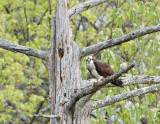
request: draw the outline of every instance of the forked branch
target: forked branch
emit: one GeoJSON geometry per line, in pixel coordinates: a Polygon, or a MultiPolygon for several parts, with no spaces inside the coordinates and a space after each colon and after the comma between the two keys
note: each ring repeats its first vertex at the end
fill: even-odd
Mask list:
{"type": "Polygon", "coordinates": [[[69,108],[67,109],[75,108],[72,106],[75,106],[76,102],[81,98],[86,96],[87,95],[94,93],[104,86],[111,81],[116,79],[122,75],[122,74],[127,72],[136,65],[132,64],[130,65],[124,69],[120,70],[118,73],[103,79],[104,80],[99,82],[95,82],[95,83],[90,85],[83,88],[82,88],[72,95],[70,102],[69,102],[67,107],[69,108]]]}
{"type": "Polygon", "coordinates": [[[96,102],[88,103],[87,106],[91,108],[89,108],[90,110],[90,112],[96,109],[110,105],[123,100],[133,97],[138,96],[149,93],[159,91],[160,89],[160,84],[158,85],[156,85],[143,88],[135,90],[129,92],[116,95],[112,97],[108,97],[108,98],[97,101],[96,102]]]}
{"type": "Polygon", "coordinates": [[[144,28],[134,31],[131,33],[124,36],[108,40],[104,42],[99,43],[85,48],[83,49],[82,50],[82,57],[87,56],[87,55],[95,53],[104,49],[112,47],[126,42],[142,36],[152,33],[160,31],[160,25],[158,25],[156,26],[148,27],[144,28]]]}
{"type": "Polygon", "coordinates": [[[6,50],[12,51],[13,52],[17,52],[25,54],[29,56],[31,56],[45,60],[47,60],[47,52],[46,52],[39,50],[38,50],[31,48],[19,45],[14,44],[14,43],[0,38],[0,48],[2,48],[6,50]]]}

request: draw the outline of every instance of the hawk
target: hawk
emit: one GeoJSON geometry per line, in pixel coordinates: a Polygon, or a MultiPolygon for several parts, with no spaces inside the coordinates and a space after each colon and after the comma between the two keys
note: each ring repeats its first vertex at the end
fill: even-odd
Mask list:
{"type": "MultiPolygon", "coordinates": [[[[113,70],[109,65],[104,62],[97,60],[95,60],[92,56],[88,56],[87,58],[86,56],[86,66],[89,71],[98,81],[102,79],[102,77],[107,78],[105,77],[113,75],[115,74],[113,70]]],[[[111,82],[111,83],[122,88],[124,86],[122,85],[123,83],[121,79],[117,79],[112,81],[111,82]]]]}

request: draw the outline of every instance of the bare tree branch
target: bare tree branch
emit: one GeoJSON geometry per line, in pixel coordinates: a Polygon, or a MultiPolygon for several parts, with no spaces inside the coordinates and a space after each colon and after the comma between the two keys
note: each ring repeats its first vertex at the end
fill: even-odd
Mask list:
{"type": "Polygon", "coordinates": [[[49,8],[46,9],[46,10],[42,15],[40,19],[37,23],[37,25],[40,25],[43,19],[47,12],[49,8]]]}
{"type": "MultiPolygon", "coordinates": [[[[160,76],[155,76],[141,75],[142,76],[137,75],[139,76],[135,76],[123,77],[119,77],[121,78],[123,82],[123,86],[126,86],[138,84],[149,84],[147,85],[152,84],[160,84],[160,76]]],[[[92,79],[88,80],[83,80],[82,82],[82,86],[87,87],[85,86],[89,86],[95,83],[93,82],[96,82],[96,79],[92,79]]],[[[110,84],[108,84],[104,87],[115,87],[114,85],[109,83],[110,84]]]]}
{"type": "Polygon", "coordinates": [[[90,22],[86,16],[82,16],[81,18],[88,22],[98,33],[100,31],[99,27],[95,25],[96,24],[91,22],[91,20],[90,22]]]}
{"type": "Polygon", "coordinates": [[[29,24],[27,14],[26,6],[24,2],[26,2],[26,0],[23,0],[24,8],[24,13],[26,21],[26,27],[27,29],[26,30],[27,38],[25,39],[29,40],[30,39],[29,34],[29,27],[28,29],[29,24]]]}
{"type": "Polygon", "coordinates": [[[87,104],[87,106],[90,106],[90,111],[92,111],[96,109],[110,105],[123,100],[133,97],[142,95],[148,93],[155,92],[160,90],[160,84],[158,85],[156,85],[143,88],[136,90],[131,91],[126,93],[119,94],[112,97],[108,97],[108,98],[97,101],[90,103],[87,104]]]}
{"type": "MultiPolygon", "coordinates": [[[[147,85],[152,84],[160,84],[160,76],[154,76],[143,75],[139,76],[134,76],[124,77],[120,77],[120,80],[121,78],[123,82],[123,86],[128,86],[138,84],[149,84],[147,85]]],[[[79,105],[84,106],[90,99],[94,94],[95,93],[91,94],[80,99],[77,104],[81,104],[79,105]]],[[[83,80],[82,82],[82,86],[84,87],[92,85],[98,80],[95,79],[91,79],[87,80],[83,80]]],[[[106,87],[116,87],[116,86],[110,83],[106,85],[104,86],[106,87]]]]}
{"type": "Polygon", "coordinates": [[[108,41],[103,42],[87,47],[86,48],[82,49],[82,57],[87,56],[87,55],[95,53],[104,49],[118,45],[134,39],[145,35],[148,34],[160,31],[160,25],[155,26],[149,27],[144,28],[134,31],[131,33],[124,36],[112,39],[106,40],[108,41]]]}
{"type": "Polygon", "coordinates": [[[106,78],[103,78],[103,81],[97,82],[92,85],[90,85],[80,89],[81,90],[77,90],[77,92],[73,94],[71,98],[72,98],[69,102],[67,107],[69,108],[67,109],[73,109],[77,101],[81,98],[86,96],[87,95],[94,93],[104,86],[111,81],[116,79],[122,75],[122,74],[127,72],[136,65],[132,64],[130,66],[126,67],[127,68],[121,70],[116,74],[113,75],[106,78]]]}
{"type": "Polygon", "coordinates": [[[47,60],[47,52],[46,52],[39,50],[38,50],[31,48],[19,45],[14,44],[14,43],[0,38],[0,48],[2,48],[6,50],[8,50],[14,52],[18,52],[31,56],[35,56],[33,57],[39,58],[45,60],[47,60]]]}
{"type": "Polygon", "coordinates": [[[104,3],[110,1],[108,0],[92,0],[90,1],[89,1],[81,3],[80,4],[75,6],[68,10],[68,14],[71,19],[74,15],[86,10],[88,10],[88,9],[96,6],[104,3]]]}
{"type": "Polygon", "coordinates": [[[34,116],[39,117],[51,118],[55,118],[59,119],[61,117],[58,115],[48,115],[38,114],[34,114],[34,116]]]}
{"type": "Polygon", "coordinates": [[[41,113],[43,113],[50,110],[51,106],[50,104],[48,105],[41,110],[41,113]]]}
{"type": "MultiPolygon", "coordinates": [[[[142,76],[137,75],[137,76],[122,77],[120,78],[122,79],[124,83],[123,86],[127,86],[137,84],[151,84],[149,85],[154,84],[160,84],[160,76],[155,76],[141,75],[142,76]]],[[[107,87],[111,87],[112,86],[108,84],[107,87]]]]}

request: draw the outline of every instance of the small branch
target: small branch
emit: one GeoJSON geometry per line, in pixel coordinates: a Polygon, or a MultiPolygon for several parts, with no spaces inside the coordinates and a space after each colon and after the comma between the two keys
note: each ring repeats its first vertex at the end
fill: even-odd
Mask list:
{"type": "Polygon", "coordinates": [[[41,113],[43,113],[50,110],[51,106],[50,103],[48,106],[44,107],[41,111],[41,113]]]}
{"type": "Polygon", "coordinates": [[[134,31],[131,33],[124,36],[108,40],[104,42],[99,43],[85,48],[83,49],[82,50],[82,57],[87,56],[87,55],[95,53],[104,49],[112,47],[126,42],[134,39],[145,35],[148,34],[160,31],[160,25],[155,26],[149,27],[144,28],[134,31]]]}
{"type": "Polygon", "coordinates": [[[126,67],[126,68],[121,70],[116,74],[113,75],[106,78],[103,78],[103,81],[97,82],[96,82],[93,84],[80,89],[81,90],[77,90],[77,93],[74,93],[74,95],[72,95],[70,102],[69,102],[67,107],[69,108],[67,109],[73,109],[77,101],[81,98],[86,96],[87,95],[94,93],[104,86],[112,80],[114,80],[121,76],[122,74],[127,72],[136,65],[132,64],[130,66],[126,67]]]}
{"type": "Polygon", "coordinates": [[[89,1],[81,3],[80,4],[75,6],[68,10],[68,14],[70,18],[71,19],[74,15],[86,10],[88,10],[88,9],[96,6],[104,3],[110,1],[108,0],[92,0],[90,1],[89,1]]]}
{"type": "Polygon", "coordinates": [[[40,19],[37,23],[37,25],[40,25],[43,19],[43,18],[46,14],[48,10],[48,7],[46,10],[42,15],[40,19]]]}
{"type": "Polygon", "coordinates": [[[156,85],[143,88],[136,90],[131,91],[126,93],[118,94],[120,95],[115,95],[115,96],[100,100],[95,102],[90,103],[89,102],[87,106],[90,106],[90,111],[92,111],[96,109],[110,105],[123,100],[133,97],[142,95],[148,93],[155,92],[160,90],[160,84],[158,85],[156,85]]]}
{"type": "Polygon", "coordinates": [[[0,48],[2,48],[6,50],[8,50],[14,52],[19,52],[25,54],[29,56],[31,56],[45,60],[47,60],[47,52],[46,52],[39,50],[38,50],[31,48],[19,45],[14,44],[14,43],[0,38],[0,48]]]}
{"type": "MultiPolygon", "coordinates": [[[[24,13],[26,21],[26,25],[27,29],[26,32],[27,30],[27,40],[29,40],[29,32],[28,25],[29,25],[27,16],[27,12],[25,11],[27,11],[24,3],[24,13]]],[[[23,2],[26,2],[26,0],[23,0],[23,2]]]]}
{"type": "MultiPolygon", "coordinates": [[[[52,3],[51,5],[51,0],[49,0],[49,14],[52,15],[52,5],[51,7],[52,3]]],[[[51,18],[49,16],[49,28],[51,33],[51,25],[52,27],[51,22],[51,18]]]]}
{"type": "Polygon", "coordinates": [[[51,118],[55,118],[60,119],[60,116],[58,115],[48,115],[38,114],[34,114],[34,116],[39,117],[51,118]]]}
{"type": "Polygon", "coordinates": [[[98,32],[100,31],[99,27],[96,26],[95,23],[90,22],[92,21],[89,21],[87,17],[83,16],[84,17],[80,17],[86,21],[98,32]]]}

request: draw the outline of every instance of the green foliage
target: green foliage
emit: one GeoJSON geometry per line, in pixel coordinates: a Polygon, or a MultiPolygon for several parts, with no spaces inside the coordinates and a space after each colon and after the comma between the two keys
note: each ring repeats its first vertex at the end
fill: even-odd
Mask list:
{"type": "MultiPolygon", "coordinates": [[[[47,70],[42,60],[33,58],[34,57],[29,57],[20,53],[15,53],[1,49],[0,50],[0,70],[1,68],[0,77],[0,89],[1,87],[0,94],[0,123],[22,123],[19,117],[19,113],[25,116],[30,120],[37,109],[38,104],[43,100],[46,105],[47,101],[44,98],[47,92],[48,86],[47,84],[48,80],[48,75],[47,70]]],[[[52,24],[52,17],[55,13],[56,1],[51,0],[51,12],[50,14],[49,1],[42,0],[40,1],[34,0],[36,1],[30,0],[0,0],[0,11],[1,15],[0,24],[0,38],[8,40],[16,44],[22,45],[41,50],[42,49],[47,51],[50,46],[51,40],[52,24]]]]}
{"type": "MultiPolygon", "coordinates": [[[[47,102],[44,97],[47,92],[48,84],[47,86],[48,78],[47,70],[42,60],[27,56],[19,53],[15,53],[0,49],[0,82],[1,80],[0,89],[0,123],[7,123],[11,122],[16,123],[22,123],[18,115],[20,113],[30,119],[31,119],[34,113],[37,109],[38,104],[43,100],[46,106],[47,102]]],[[[133,31],[144,27],[156,25],[159,23],[160,13],[159,14],[160,6],[159,0],[155,0],[152,2],[136,0],[125,1],[123,0],[110,0],[109,2],[95,7],[83,12],[72,19],[70,25],[73,31],[73,39],[83,48],[87,46],[106,41],[106,40],[123,36],[133,31]],[[88,21],[82,18],[87,17],[88,21]],[[98,26],[98,29],[94,28],[98,26]]],[[[41,50],[47,50],[51,47],[52,17],[56,11],[56,0],[51,0],[51,9],[52,13],[50,14],[49,2],[45,0],[40,0],[35,3],[31,0],[21,1],[23,0],[0,0],[0,11],[1,15],[0,24],[0,38],[2,38],[18,44],[41,50]]],[[[115,47],[104,50],[101,53],[101,60],[107,63],[109,63],[115,72],[126,66],[133,61],[137,63],[137,67],[131,70],[128,74],[124,74],[123,76],[138,75],[153,75],[155,76],[160,74],[160,64],[159,33],[155,33],[131,41],[115,47]]],[[[138,97],[124,101],[105,107],[105,111],[107,111],[109,118],[111,118],[114,123],[130,123],[135,124],[139,123],[141,118],[144,117],[148,119],[148,123],[160,123],[160,108],[159,95],[158,94],[150,94],[146,95],[142,98],[138,97]]],[[[137,85],[133,86],[127,87],[123,89],[117,88],[104,88],[95,94],[92,98],[96,100],[122,93],[139,88],[144,87],[144,85],[137,85]]],[[[105,115],[100,115],[100,110],[97,110],[97,119],[92,119],[91,123],[101,124],[106,123],[105,115]]],[[[82,75],[83,79],[87,79],[87,73],[85,61],[84,59],[82,62],[82,75]]],[[[68,0],[68,9],[80,3],[82,1],[72,0],[68,0]]],[[[41,117],[41,123],[43,120],[41,117]]]]}

